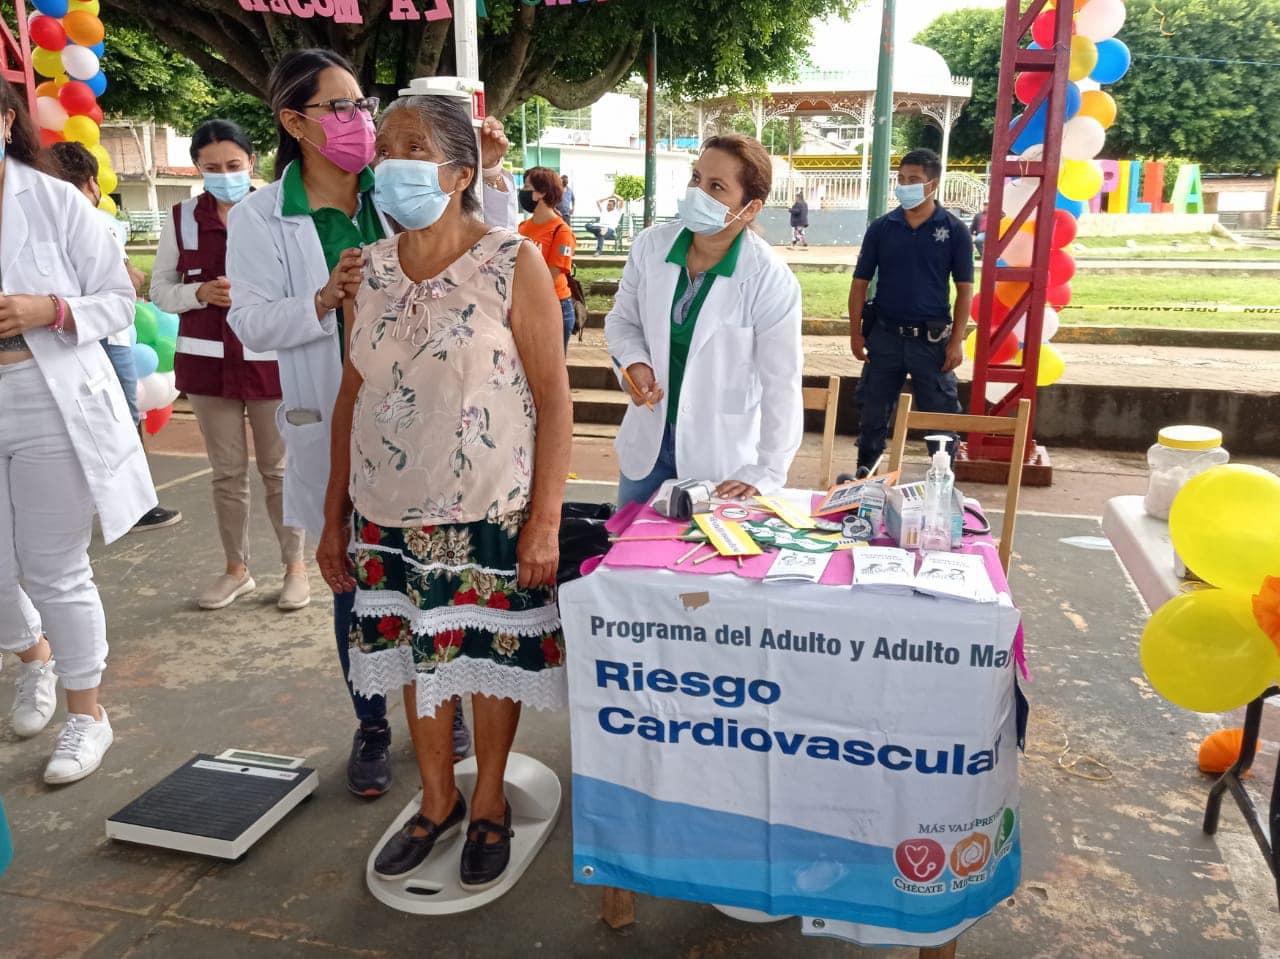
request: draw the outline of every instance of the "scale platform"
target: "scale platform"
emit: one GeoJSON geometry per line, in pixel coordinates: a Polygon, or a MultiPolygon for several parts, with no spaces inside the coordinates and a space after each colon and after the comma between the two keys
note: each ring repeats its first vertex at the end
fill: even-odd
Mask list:
{"type": "Polygon", "coordinates": [[[302,759],[233,748],[217,755],[199,754],[106,820],[106,835],[111,839],[231,860],[240,858],[264,835],[318,788],[318,773],[302,766],[302,759]]]}
{"type": "MultiPolygon", "coordinates": [[[[419,812],[421,792],[399,812],[370,853],[366,865],[366,881],[371,894],[385,905],[403,912],[426,915],[442,915],[470,911],[492,902],[513,888],[544,844],[557,822],[562,796],[561,785],[555,773],[544,764],[528,756],[514,752],[508,756],[504,790],[512,811],[511,862],[499,883],[479,891],[467,890],[459,882],[459,863],[465,839],[465,828],[435,847],[425,862],[414,872],[392,879],[379,878],[373,868],[378,851],[404,823],[419,812]]],[[[457,764],[454,769],[457,787],[469,803],[478,770],[473,756],[457,764]]]]}

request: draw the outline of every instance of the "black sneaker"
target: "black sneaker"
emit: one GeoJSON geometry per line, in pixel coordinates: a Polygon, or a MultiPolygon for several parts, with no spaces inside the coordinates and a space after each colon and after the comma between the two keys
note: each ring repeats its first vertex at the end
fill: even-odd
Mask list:
{"type": "Polygon", "coordinates": [[[351,792],[362,797],[377,798],[389,790],[392,779],[390,760],[390,749],[391,737],[389,725],[385,719],[377,723],[361,724],[355,734],[347,768],[347,784],[351,792]]]}
{"type": "Polygon", "coordinates": [[[856,470],[854,474],[843,473],[836,476],[836,484],[840,485],[858,480],[862,480],[870,477],[870,468],[863,466],[859,466],[856,470]]]}
{"type": "Polygon", "coordinates": [[[170,510],[158,505],[147,513],[133,526],[132,531],[145,531],[161,529],[175,525],[183,519],[182,513],[177,510],[170,510]]]}

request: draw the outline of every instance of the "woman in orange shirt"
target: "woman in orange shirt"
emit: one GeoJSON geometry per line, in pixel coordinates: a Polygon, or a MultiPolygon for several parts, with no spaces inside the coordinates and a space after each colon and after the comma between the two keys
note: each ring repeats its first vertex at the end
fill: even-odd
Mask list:
{"type": "Polygon", "coordinates": [[[562,218],[555,208],[564,195],[560,175],[548,168],[539,166],[526,170],[523,186],[519,193],[520,206],[530,217],[519,224],[519,232],[537,246],[552,276],[564,319],[564,346],[566,353],[575,322],[575,314],[568,281],[571,271],[576,242],[572,229],[562,218]]]}

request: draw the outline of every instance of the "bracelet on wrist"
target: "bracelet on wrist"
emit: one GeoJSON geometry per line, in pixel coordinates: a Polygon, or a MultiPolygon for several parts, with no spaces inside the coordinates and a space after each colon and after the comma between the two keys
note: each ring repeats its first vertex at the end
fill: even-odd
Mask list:
{"type": "Polygon", "coordinates": [[[67,310],[66,303],[59,297],[53,294],[48,294],[49,298],[54,306],[55,317],[53,321],[50,325],[54,333],[61,336],[65,334],[65,323],[67,316],[67,310]]]}

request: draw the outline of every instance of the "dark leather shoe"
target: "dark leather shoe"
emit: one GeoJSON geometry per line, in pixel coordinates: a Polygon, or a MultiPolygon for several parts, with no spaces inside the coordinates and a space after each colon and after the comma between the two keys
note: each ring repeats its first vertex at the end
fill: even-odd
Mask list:
{"type": "Polygon", "coordinates": [[[389,790],[392,779],[390,760],[390,747],[391,737],[389,724],[384,720],[379,723],[361,724],[355,734],[347,768],[348,790],[357,795],[370,798],[379,797],[389,790]]]}
{"type": "Polygon", "coordinates": [[[503,823],[499,824],[489,820],[476,820],[469,824],[466,842],[463,849],[460,868],[460,880],[462,885],[470,889],[478,890],[490,887],[500,880],[509,863],[511,839],[513,835],[511,828],[511,807],[507,802],[503,823]],[[499,837],[497,842],[489,843],[485,840],[491,834],[499,837]]]}
{"type": "Polygon", "coordinates": [[[446,819],[438,825],[419,813],[406,822],[402,829],[392,836],[376,856],[374,867],[375,873],[384,878],[395,878],[411,872],[421,865],[429,855],[437,841],[450,837],[459,829],[466,816],[466,804],[460,793],[454,807],[446,819]],[[416,835],[414,830],[423,830],[423,835],[416,835]]]}

